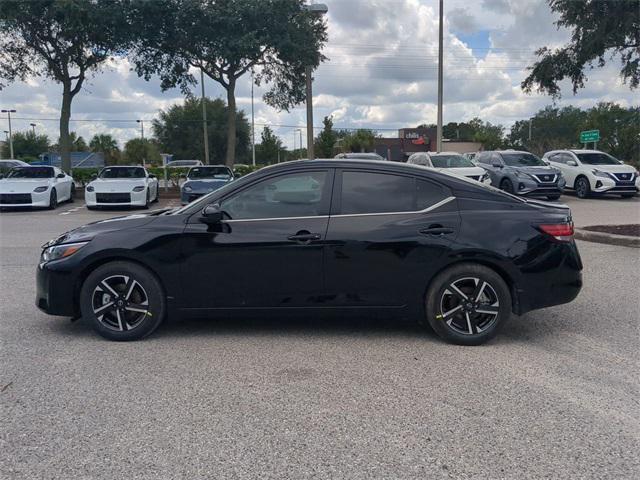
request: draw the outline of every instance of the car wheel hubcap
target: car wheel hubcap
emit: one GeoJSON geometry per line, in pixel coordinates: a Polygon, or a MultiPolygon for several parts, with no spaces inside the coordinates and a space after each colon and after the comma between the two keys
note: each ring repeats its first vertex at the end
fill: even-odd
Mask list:
{"type": "Polygon", "coordinates": [[[465,277],[452,282],[445,288],[440,301],[440,317],[451,329],[460,334],[467,335],[476,335],[482,333],[496,323],[499,313],[499,300],[495,289],[486,281],[476,277],[465,277]]]}
{"type": "Polygon", "coordinates": [[[131,276],[123,275],[115,275],[103,279],[95,288],[92,295],[92,309],[98,321],[104,326],[111,330],[120,331],[128,331],[136,328],[143,323],[146,317],[150,316],[148,295],[142,285],[131,276]]]}

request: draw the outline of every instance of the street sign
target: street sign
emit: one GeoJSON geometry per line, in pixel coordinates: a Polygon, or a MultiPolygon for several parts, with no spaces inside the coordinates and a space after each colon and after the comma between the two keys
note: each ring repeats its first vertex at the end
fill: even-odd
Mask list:
{"type": "Polygon", "coordinates": [[[582,131],[580,134],[580,143],[598,142],[600,139],[600,134],[599,130],[591,130],[587,131],[582,131]]]}

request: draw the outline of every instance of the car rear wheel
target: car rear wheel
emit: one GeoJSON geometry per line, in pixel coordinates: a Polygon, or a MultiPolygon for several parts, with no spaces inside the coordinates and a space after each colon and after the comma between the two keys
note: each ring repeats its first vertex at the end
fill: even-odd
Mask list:
{"type": "Polygon", "coordinates": [[[115,261],[99,267],[88,276],[81,288],[80,303],[82,317],[87,320],[100,335],[110,340],[125,341],[141,339],[151,334],[162,322],[166,309],[165,297],[160,283],[152,273],[138,264],[120,261],[115,261]]]}
{"type": "Polygon", "coordinates": [[[503,179],[501,183],[500,184],[500,189],[508,193],[513,194],[514,194],[514,188],[512,182],[508,179],[503,179]]]}
{"type": "Polygon", "coordinates": [[[52,210],[56,208],[57,208],[57,193],[54,187],[51,191],[50,197],[49,206],[48,208],[52,210]]]}
{"type": "Polygon", "coordinates": [[[590,194],[591,190],[589,180],[584,177],[579,177],[576,181],[574,186],[576,193],[579,198],[587,198],[590,194]]]}
{"type": "Polygon", "coordinates": [[[426,296],[426,313],[429,324],[439,336],[449,342],[462,345],[479,345],[493,338],[509,318],[511,310],[511,297],[508,286],[499,274],[487,267],[477,264],[462,264],[451,267],[437,275],[431,283],[426,296]]]}

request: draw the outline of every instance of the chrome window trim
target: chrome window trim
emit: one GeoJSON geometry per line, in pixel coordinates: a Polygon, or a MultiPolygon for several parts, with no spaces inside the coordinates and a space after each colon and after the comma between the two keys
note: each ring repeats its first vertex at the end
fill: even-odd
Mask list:
{"type": "Polygon", "coordinates": [[[224,223],[252,222],[261,221],[274,221],[291,220],[314,219],[322,219],[350,217],[372,216],[389,215],[396,215],[419,214],[427,213],[436,209],[456,199],[454,196],[450,196],[431,206],[419,211],[391,212],[364,213],[360,214],[348,214],[326,215],[310,216],[288,217],[277,217],[248,219],[230,219],[221,221],[224,223]]]}

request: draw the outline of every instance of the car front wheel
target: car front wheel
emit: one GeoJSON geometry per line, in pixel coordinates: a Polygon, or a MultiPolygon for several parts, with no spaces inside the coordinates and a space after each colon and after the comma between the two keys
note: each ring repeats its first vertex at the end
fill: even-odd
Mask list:
{"type": "Polygon", "coordinates": [[[52,188],[50,196],[49,207],[49,209],[53,210],[54,209],[57,207],[57,193],[55,189],[56,188],[52,188]]]}
{"type": "Polygon", "coordinates": [[[431,283],[426,296],[426,313],[429,324],[439,336],[449,342],[461,345],[479,345],[493,338],[509,318],[511,310],[511,297],[509,289],[502,277],[491,269],[479,264],[458,264],[438,274],[431,283]]]}
{"type": "Polygon", "coordinates": [[[500,184],[500,189],[508,193],[513,194],[514,194],[514,188],[512,182],[508,179],[504,179],[500,184]]]}
{"type": "Polygon", "coordinates": [[[578,197],[583,199],[589,197],[591,190],[588,178],[583,177],[579,177],[575,183],[575,190],[578,197]]]}
{"type": "Polygon", "coordinates": [[[82,286],[80,296],[80,307],[83,319],[87,320],[100,335],[110,340],[125,341],[141,339],[151,334],[161,323],[165,315],[166,303],[161,284],[152,273],[138,264],[120,261],[115,261],[100,266],[89,275],[82,286]]]}

